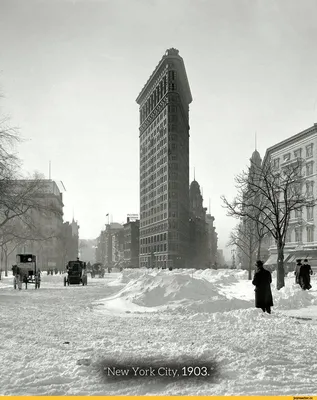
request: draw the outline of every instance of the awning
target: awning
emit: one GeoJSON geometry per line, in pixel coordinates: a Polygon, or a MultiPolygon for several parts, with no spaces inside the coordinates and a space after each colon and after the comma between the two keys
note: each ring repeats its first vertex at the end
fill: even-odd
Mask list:
{"type": "Polygon", "coordinates": [[[284,262],[292,262],[290,260],[292,256],[292,254],[287,254],[285,255],[284,256],[284,262]]]}
{"type": "Polygon", "coordinates": [[[274,255],[270,255],[270,256],[266,262],[265,261],[264,265],[273,265],[277,264],[277,254],[272,254],[274,255]]]}
{"type": "Polygon", "coordinates": [[[303,260],[305,259],[309,260],[313,258],[311,255],[307,255],[310,253],[308,252],[304,252],[300,251],[302,252],[295,253],[295,259],[299,259],[303,260]]]}
{"type": "Polygon", "coordinates": [[[287,261],[288,263],[295,262],[296,258],[296,256],[295,255],[291,255],[291,256],[287,261]]]}

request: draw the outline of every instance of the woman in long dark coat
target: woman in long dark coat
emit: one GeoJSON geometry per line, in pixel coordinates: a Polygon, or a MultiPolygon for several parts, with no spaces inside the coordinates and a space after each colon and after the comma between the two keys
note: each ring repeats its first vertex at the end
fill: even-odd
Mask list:
{"type": "Polygon", "coordinates": [[[255,308],[261,308],[263,312],[271,313],[271,308],[273,305],[273,299],[271,290],[272,276],[270,271],[264,269],[262,261],[259,260],[256,262],[257,270],[254,275],[252,283],[255,287],[255,308]]]}

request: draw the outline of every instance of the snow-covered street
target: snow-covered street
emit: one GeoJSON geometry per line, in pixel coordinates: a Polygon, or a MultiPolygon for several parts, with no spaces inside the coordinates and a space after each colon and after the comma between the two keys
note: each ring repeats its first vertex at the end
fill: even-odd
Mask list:
{"type": "Polygon", "coordinates": [[[14,290],[11,276],[0,281],[1,375],[0,395],[317,395],[317,280],[315,274],[312,279],[313,289],[306,293],[294,284],[293,275],[286,279],[286,287],[276,292],[274,274],[272,287],[274,302],[273,312],[270,316],[254,308],[254,289],[245,271],[218,270],[138,271],[127,270],[122,273],[106,274],[104,279],[88,279],[88,286],[63,287],[63,275],[49,276],[43,275],[41,289],[35,290],[33,286],[21,291],[14,290]],[[118,379],[107,377],[103,370],[105,366],[128,365],[140,366],[158,363],[163,367],[188,365],[189,359],[192,366],[216,363],[216,374],[211,378],[192,379],[160,378],[118,379]]]}

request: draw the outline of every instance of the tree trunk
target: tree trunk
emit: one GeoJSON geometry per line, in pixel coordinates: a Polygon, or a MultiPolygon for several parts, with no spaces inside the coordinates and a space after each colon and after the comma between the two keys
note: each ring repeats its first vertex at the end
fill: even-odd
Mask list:
{"type": "MultiPolygon", "coordinates": [[[[4,250],[2,245],[1,250],[1,254],[0,263],[1,267],[0,268],[2,272],[3,266],[4,254],[4,250]]],[[[4,275],[7,276],[7,274],[4,275]]]]}
{"type": "Polygon", "coordinates": [[[6,250],[4,254],[5,270],[5,276],[8,276],[8,255],[6,250]]]}
{"type": "Polygon", "coordinates": [[[279,290],[285,286],[285,280],[284,261],[284,247],[278,241],[277,246],[278,253],[277,272],[277,290],[279,290]]]}
{"type": "Polygon", "coordinates": [[[249,259],[248,274],[248,280],[252,280],[252,254],[249,255],[249,259]]]}
{"type": "Polygon", "coordinates": [[[257,256],[257,260],[260,260],[261,256],[261,244],[262,240],[260,237],[258,243],[257,256]]]}

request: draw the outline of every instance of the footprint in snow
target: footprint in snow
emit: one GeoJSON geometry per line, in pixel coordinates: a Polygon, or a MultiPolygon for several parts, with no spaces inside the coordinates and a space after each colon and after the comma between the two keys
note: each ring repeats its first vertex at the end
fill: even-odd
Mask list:
{"type": "Polygon", "coordinates": [[[79,365],[89,366],[91,363],[91,359],[79,359],[81,360],[77,360],[76,364],[79,365]]]}

